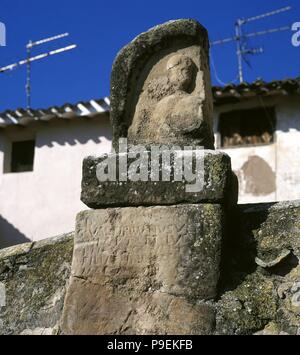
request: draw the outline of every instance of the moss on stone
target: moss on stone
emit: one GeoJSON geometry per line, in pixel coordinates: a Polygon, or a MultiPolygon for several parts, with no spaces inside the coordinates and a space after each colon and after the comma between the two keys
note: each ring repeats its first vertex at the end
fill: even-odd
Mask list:
{"type": "Polygon", "coordinates": [[[272,280],[263,276],[259,272],[255,272],[247,277],[236,289],[226,292],[221,298],[217,306],[217,333],[222,334],[251,334],[263,328],[269,322],[274,319],[276,315],[277,303],[276,296],[274,290],[274,285],[272,280]]]}
{"type": "Polygon", "coordinates": [[[2,307],[0,311],[0,334],[18,334],[36,329],[54,329],[58,324],[63,304],[66,283],[69,277],[73,246],[73,233],[64,236],[26,245],[13,247],[0,252],[0,282],[4,284],[6,289],[6,307],[2,307]]]}

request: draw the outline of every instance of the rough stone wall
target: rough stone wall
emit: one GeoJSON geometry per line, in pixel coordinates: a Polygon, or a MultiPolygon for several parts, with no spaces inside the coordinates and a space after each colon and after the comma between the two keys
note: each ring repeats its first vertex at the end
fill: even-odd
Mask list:
{"type": "MultiPolygon", "coordinates": [[[[215,327],[215,334],[300,334],[300,201],[268,204],[239,205],[231,218],[228,236],[223,253],[222,277],[219,286],[219,297],[216,305],[217,321],[215,327]]],[[[0,251],[0,283],[5,284],[7,293],[7,305],[0,310],[0,334],[55,334],[59,332],[58,326],[65,292],[65,287],[69,277],[73,246],[73,234],[63,236],[41,242],[25,244],[0,251]]]]}
{"type": "Polygon", "coordinates": [[[0,250],[0,284],[5,291],[5,300],[6,306],[0,308],[0,335],[19,334],[57,334],[58,330],[58,325],[63,305],[66,285],[69,278],[73,246],[73,233],[68,234],[34,243],[27,243],[0,250]]]}
{"type": "Polygon", "coordinates": [[[218,303],[217,318],[217,334],[300,334],[300,267],[299,263],[300,253],[300,201],[278,203],[241,205],[231,218],[230,234],[224,253],[224,259],[222,283],[220,287],[220,299],[218,303]]]}

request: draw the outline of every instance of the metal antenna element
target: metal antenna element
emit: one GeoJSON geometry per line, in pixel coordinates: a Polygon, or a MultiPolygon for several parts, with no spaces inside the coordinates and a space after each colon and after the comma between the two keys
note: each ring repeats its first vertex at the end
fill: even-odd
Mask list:
{"type": "Polygon", "coordinates": [[[19,67],[19,66],[26,65],[27,69],[26,82],[26,95],[27,109],[31,109],[31,63],[35,61],[43,59],[53,55],[59,54],[63,52],[71,50],[76,48],[78,45],[74,44],[61,48],[44,53],[38,55],[33,57],[31,53],[32,48],[46,43],[66,37],[70,34],[64,33],[59,35],[33,42],[34,41],[29,41],[26,47],[27,56],[26,59],[17,62],[4,67],[0,68],[0,73],[2,73],[13,70],[19,67]]]}
{"type": "Polygon", "coordinates": [[[287,7],[282,8],[266,13],[256,16],[248,18],[243,20],[244,22],[245,23],[258,20],[261,19],[271,16],[276,15],[280,13],[285,12],[291,10],[291,6],[287,6],[287,7]]]}
{"type": "Polygon", "coordinates": [[[246,57],[247,55],[251,54],[253,55],[263,53],[263,48],[248,48],[248,44],[247,40],[253,37],[276,33],[277,32],[286,31],[291,29],[291,27],[287,26],[250,33],[243,33],[243,26],[248,23],[254,21],[266,18],[267,17],[275,15],[291,10],[290,6],[283,8],[266,13],[260,15],[247,18],[243,19],[238,19],[235,23],[235,36],[211,42],[210,43],[211,46],[224,44],[236,41],[236,53],[238,61],[238,75],[240,83],[244,82],[243,67],[243,61],[245,61],[249,66],[250,64],[246,57]]]}
{"type": "Polygon", "coordinates": [[[56,40],[69,36],[69,33],[65,33],[63,34],[62,34],[48,38],[34,42],[30,41],[27,45],[26,47],[28,48],[32,48],[32,47],[36,46],[52,41],[56,40]]]}

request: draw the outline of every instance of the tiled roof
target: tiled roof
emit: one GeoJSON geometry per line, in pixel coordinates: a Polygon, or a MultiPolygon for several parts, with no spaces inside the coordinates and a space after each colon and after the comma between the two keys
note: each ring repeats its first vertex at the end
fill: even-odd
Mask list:
{"type": "Polygon", "coordinates": [[[240,101],[244,99],[251,98],[257,96],[287,95],[294,94],[300,94],[300,77],[293,79],[288,79],[276,81],[269,82],[265,82],[261,80],[257,80],[252,83],[243,83],[236,85],[229,85],[222,87],[215,86],[213,89],[214,105],[220,105],[240,101]]]}
{"type": "Polygon", "coordinates": [[[60,107],[55,106],[47,109],[18,109],[14,111],[8,110],[0,114],[0,128],[15,124],[25,126],[33,122],[38,121],[49,121],[55,118],[70,119],[78,118],[83,117],[92,117],[100,113],[109,112],[110,106],[110,101],[108,97],[98,100],[93,100],[86,102],[80,102],[74,105],[70,104],[66,104],[60,107]]]}
{"type": "MultiPolygon", "coordinates": [[[[110,102],[108,97],[98,100],[93,100],[86,102],[80,102],[74,105],[66,104],[60,107],[52,107],[48,109],[27,110],[23,109],[18,109],[14,111],[8,110],[0,114],[0,128],[15,124],[25,126],[34,121],[48,121],[54,118],[70,119],[84,117],[91,117],[110,110],[110,102]]],[[[215,106],[219,106],[224,104],[237,102],[245,99],[252,98],[259,95],[267,96],[278,95],[300,94],[300,77],[293,79],[288,79],[269,82],[265,82],[261,80],[257,80],[252,83],[243,83],[236,85],[229,85],[222,87],[215,86],[212,88],[214,101],[215,106]]]]}

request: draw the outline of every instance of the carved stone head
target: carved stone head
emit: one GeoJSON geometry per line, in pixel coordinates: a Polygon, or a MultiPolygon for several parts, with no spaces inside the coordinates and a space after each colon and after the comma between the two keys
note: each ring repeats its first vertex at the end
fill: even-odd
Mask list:
{"type": "Polygon", "coordinates": [[[167,63],[167,76],[171,85],[178,90],[180,90],[188,92],[195,80],[197,71],[197,68],[195,64],[192,59],[186,56],[180,54],[176,54],[169,59],[167,63]]]}

